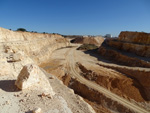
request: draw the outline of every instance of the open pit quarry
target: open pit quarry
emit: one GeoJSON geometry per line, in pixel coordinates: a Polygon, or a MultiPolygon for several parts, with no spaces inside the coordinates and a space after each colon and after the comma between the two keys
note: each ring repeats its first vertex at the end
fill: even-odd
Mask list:
{"type": "Polygon", "coordinates": [[[90,43],[90,40],[95,43],[95,39],[86,37],[86,41],[83,39],[71,44],[70,39],[57,34],[48,34],[24,32],[12,31],[2,28],[0,28],[0,52],[1,50],[0,59],[0,113],[150,113],[150,50],[149,43],[150,39],[149,34],[134,32],[121,32],[118,39],[103,39],[102,37],[96,38],[96,44],[100,47],[96,50],[78,50],[77,48],[83,43],[90,43]]]}

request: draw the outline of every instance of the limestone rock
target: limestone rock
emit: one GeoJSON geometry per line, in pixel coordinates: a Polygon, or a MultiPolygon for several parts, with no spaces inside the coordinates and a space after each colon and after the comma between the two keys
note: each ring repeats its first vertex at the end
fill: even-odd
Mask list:
{"type": "Polygon", "coordinates": [[[9,54],[13,54],[13,56],[11,56],[11,59],[8,55],[8,61],[11,62],[15,62],[19,60],[20,58],[18,59],[19,56],[17,54],[17,59],[16,57],[14,53],[15,53],[18,51],[22,51],[36,63],[38,64],[43,63],[43,62],[48,60],[52,52],[53,51],[57,49],[57,48],[64,47],[68,46],[69,42],[68,40],[64,38],[60,35],[54,34],[50,34],[46,33],[46,34],[41,33],[37,33],[23,32],[12,31],[2,28],[0,28],[0,52],[4,52],[9,54]]]}
{"type": "Polygon", "coordinates": [[[33,113],[42,113],[42,112],[41,108],[35,108],[33,111],[33,113]]]}
{"type": "Polygon", "coordinates": [[[28,66],[24,66],[20,73],[16,82],[15,81],[15,85],[17,85],[17,87],[21,89],[25,89],[29,87],[38,82],[39,82],[38,73],[38,71],[37,66],[31,65],[26,65],[28,66]]]}
{"type": "Polygon", "coordinates": [[[33,64],[27,64],[29,65],[25,65],[21,71],[15,83],[15,84],[18,88],[23,90],[24,89],[32,87],[30,86],[35,86],[31,88],[34,90],[39,90],[41,91],[46,95],[50,94],[51,96],[55,95],[55,94],[52,89],[48,80],[42,71],[41,71],[37,65],[33,64]]]}
{"type": "Polygon", "coordinates": [[[64,98],[60,96],[55,96],[53,99],[53,104],[46,113],[72,113],[71,109],[69,108],[67,103],[65,99],[64,101],[64,98]]]}
{"type": "Polygon", "coordinates": [[[24,55],[25,54],[21,51],[18,52],[13,55],[13,61],[21,61],[23,59],[24,55]]]}
{"type": "Polygon", "coordinates": [[[4,55],[0,55],[0,62],[3,63],[7,63],[7,60],[5,56],[4,55]]]}

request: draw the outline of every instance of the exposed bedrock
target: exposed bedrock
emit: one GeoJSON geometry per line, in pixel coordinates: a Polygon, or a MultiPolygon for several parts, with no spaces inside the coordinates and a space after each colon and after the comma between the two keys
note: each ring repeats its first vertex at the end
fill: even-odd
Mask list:
{"type": "Polygon", "coordinates": [[[150,62],[142,60],[136,57],[131,57],[127,55],[125,54],[127,53],[124,54],[115,50],[111,48],[106,48],[108,47],[101,46],[98,51],[101,56],[103,56],[107,59],[113,61],[111,62],[117,63],[123,65],[134,67],[148,67],[149,69],[150,65],[150,62]]]}
{"type": "Polygon", "coordinates": [[[150,57],[150,45],[136,44],[134,43],[124,42],[117,40],[107,40],[106,42],[108,46],[121,50],[129,52],[134,53],[139,56],[148,57],[150,57]]]}
{"type": "Polygon", "coordinates": [[[150,33],[138,32],[132,32],[126,31],[122,31],[119,36],[119,40],[122,41],[134,43],[145,44],[150,44],[150,33]]]}
{"type": "Polygon", "coordinates": [[[2,28],[0,28],[0,51],[3,52],[8,53],[12,53],[12,54],[17,52],[18,51],[22,51],[30,57],[38,64],[45,62],[50,58],[51,53],[55,50],[59,48],[68,46],[69,45],[69,41],[61,36],[62,35],[48,34],[36,33],[24,32],[20,32],[12,31],[2,28]]]}

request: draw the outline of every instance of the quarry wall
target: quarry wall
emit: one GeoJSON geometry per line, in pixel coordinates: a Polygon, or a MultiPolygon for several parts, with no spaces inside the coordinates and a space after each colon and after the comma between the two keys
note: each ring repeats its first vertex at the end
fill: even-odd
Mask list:
{"type": "Polygon", "coordinates": [[[150,45],[144,45],[131,43],[118,41],[112,40],[107,40],[106,44],[107,42],[107,46],[108,45],[112,47],[116,48],[120,50],[122,50],[133,53],[137,54],[138,56],[149,57],[150,57],[150,45]]]}
{"type": "Polygon", "coordinates": [[[122,41],[134,43],[145,44],[150,44],[150,33],[138,32],[132,32],[126,31],[122,31],[119,36],[119,40],[122,41]]]}
{"type": "Polygon", "coordinates": [[[67,46],[69,45],[69,41],[60,35],[54,34],[44,34],[40,33],[22,32],[12,31],[2,28],[0,28],[0,51],[3,52],[10,52],[14,53],[18,51],[23,51],[29,56],[38,64],[45,62],[49,59],[52,52],[56,49],[67,46]]]}

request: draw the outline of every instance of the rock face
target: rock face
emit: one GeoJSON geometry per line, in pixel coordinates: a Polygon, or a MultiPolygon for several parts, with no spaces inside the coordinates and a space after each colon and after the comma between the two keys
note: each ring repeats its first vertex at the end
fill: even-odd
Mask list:
{"type": "Polygon", "coordinates": [[[121,32],[118,39],[107,39],[103,42],[102,46],[98,50],[100,54],[104,56],[108,59],[114,60],[116,62],[120,62],[120,64],[124,64],[130,66],[146,67],[150,67],[150,48],[150,35],[149,33],[137,32],[121,32]]]}
{"type": "Polygon", "coordinates": [[[129,52],[134,53],[139,56],[146,57],[150,57],[150,45],[138,44],[126,42],[124,42],[117,40],[107,40],[106,44],[107,42],[107,46],[108,45],[114,48],[116,48],[120,50],[123,50],[129,52]]]}
{"type": "Polygon", "coordinates": [[[119,40],[122,41],[134,43],[145,44],[150,44],[150,33],[138,32],[134,32],[124,31],[122,32],[121,32],[119,36],[119,40]]]}
{"type": "Polygon", "coordinates": [[[98,51],[100,55],[103,55],[101,56],[106,57],[104,58],[113,61],[111,62],[117,63],[121,65],[123,65],[135,67],[145,67],[149,68],[150,66],[150,62],[143,60],[139,58],[135,55],[126,53],[126,52],[121,53],[121,52],[114,49],[101,46],[98,51]]]}
{"type": "MultiPolygon", "coordinates": [[[[21,32],[12,31],[2,28],[0,28],[0,52],[11,53],[16,53],[18,51],[22,51],[29,56],[38,64],[47,60],[49,60],[48,59],[53,51],[58,48],[63,47],[65,47],[69,45],[69,41],[61,36],[62,35],[52,34],[45,34],[39,33],[21,32]]],[[[13,60],[12,58],[11,60],[13,60]]]]}
{"type": "Polygon", "coordinates": [[[117,66],[113,67],[114,66],[107,66],[109,69],[110,67],[121,72],[130,77],[134,80],[139,82],[142,88],[142,90],[145,89],[143,90],[145,91],[141,91],[146,93],[144,94],[147,99],[150,99],[149,95],[150,93],[149,88],[150,90],[150,81],[149,76],[150,70],[149,72],[150,62],[150,35],[149,33],[137,32],[121,32],[118,39],[106,39],[101,46],[98,51],[100,55],[104,57],[108,60],[109,60],[118,65],[122,67],[121,68],[117,66]]]}
{"type": "Polygon", "coordinates": [[[16,86],[20,89],[24,89],[28,88],[32,86],[36,86],[38,90],[39,87],[39,89],[44,91],[43,93],[47,95],[48,94],[52,95],[51,96],[55,95],[55,94],[52,89],[46,77],[43,73],[39,68],[38,66],[31,64],[24,66],[19,75],[15,83],[16,86]]]}
{"type": "Polygon", "coordinates": [[[76,43],[85,44],[93,44],[97,46],[99,46],[103,43],[104,39],[103,37],[97,37],[99,36],[95,37],[80,37],[76,38],[70,42],[76,43]]]}

